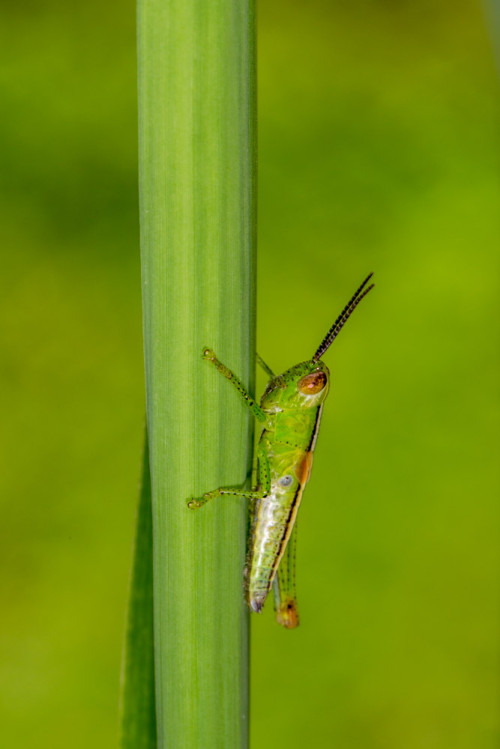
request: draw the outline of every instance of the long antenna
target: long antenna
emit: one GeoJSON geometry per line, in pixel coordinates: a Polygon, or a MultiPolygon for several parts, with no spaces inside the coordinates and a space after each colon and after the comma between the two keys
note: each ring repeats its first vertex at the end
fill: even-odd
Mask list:
{"type": "Polygon", "coordinates": [[[313,362],[317,362],[333,342],[340,332],[345,323],[361,300],[362,300],[375,285],[372,284],[365,289],[366,285],[373,275],[373,271],[366,278],[349,301],[331,327],[318,348],[312,359],[313,362]]]}

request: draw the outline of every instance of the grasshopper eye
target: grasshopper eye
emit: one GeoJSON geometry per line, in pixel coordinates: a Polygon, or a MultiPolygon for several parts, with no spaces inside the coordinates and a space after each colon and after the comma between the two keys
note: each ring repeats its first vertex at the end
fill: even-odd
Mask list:
{"type": "Polygon", "coordinates": [[[327,381],[326,374],[321,371],[317,371],[303,377],[299,381],[297,386],[299,391],[307,395],[313,395],[318,393],[324,389],[327,381]]]}
{"type": "Polygon", "coordinates": [[[278,481],[279,486],[288,487],[293,483],[293,477],[290,475],[283,475],[278,481]]]}

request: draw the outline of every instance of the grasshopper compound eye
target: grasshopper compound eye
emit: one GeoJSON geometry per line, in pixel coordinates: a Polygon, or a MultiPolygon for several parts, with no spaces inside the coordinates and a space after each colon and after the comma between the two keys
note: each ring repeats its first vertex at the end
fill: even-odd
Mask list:
{"type": "Polygon", "coordinates": [[[317,371],[303,377],[299,381],[297,386],[299,391],[307,395],[313,395],[321,392],[324,388],[327,381],[326,374],[321,371],[317,371]]]}

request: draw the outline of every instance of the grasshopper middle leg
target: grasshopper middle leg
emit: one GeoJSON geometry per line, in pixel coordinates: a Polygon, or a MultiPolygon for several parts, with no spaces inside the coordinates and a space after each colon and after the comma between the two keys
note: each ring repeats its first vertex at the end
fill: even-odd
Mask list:
{"type": "Polygon", "coordinates": [[[195,509],[202,507],[209,501],[221,496],[237,496],[248,499],[253,501],[263,499],[269,495],[271,486],[271,481],[269,464],[267,456],[264,451],[259,451],[258,458],[258,475],[259,487],[250,491],[246,491],[242,488],[221,487],[203,494],[202,497],[189,499],[187,503],[188,508],[195,509]]]}

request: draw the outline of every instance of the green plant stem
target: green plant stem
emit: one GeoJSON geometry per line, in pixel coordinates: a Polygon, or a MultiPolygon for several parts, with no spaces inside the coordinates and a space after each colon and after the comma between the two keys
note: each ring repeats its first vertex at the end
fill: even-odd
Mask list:
{"type": "Polygon", "coordinates": [[[222,500],[195,512],[187,509],[185,500],[220,485],[243,483],[250,470],[253,425],[234,391],[200,357],[206,344],[253,389],[255,337],[255,69],[253,0],[139,0],[138,21],[141,246],[147,405],[153,504],[155,665],[158,746],[188,749],[234,749],[247,746],[248,700],[248,616],[243,599],[242,576],[245,555],[246,513],[243,501],[222,500]]]}

